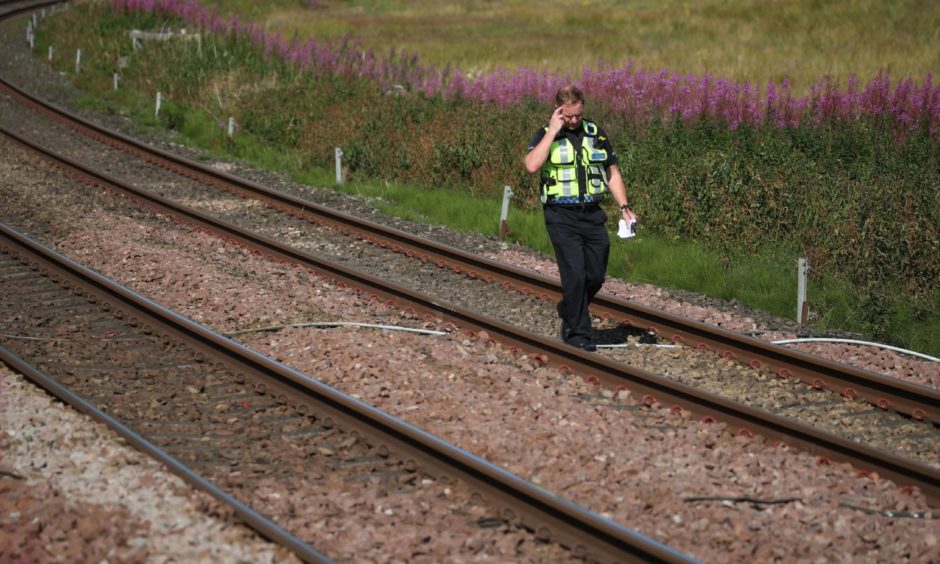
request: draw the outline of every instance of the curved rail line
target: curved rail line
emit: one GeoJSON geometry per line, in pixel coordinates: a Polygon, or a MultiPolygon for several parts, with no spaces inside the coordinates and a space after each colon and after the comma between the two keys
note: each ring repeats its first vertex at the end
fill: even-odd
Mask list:
{"type": "MultiPolygon", "coordinates": [[[[253,381],[255,390],[275,397],[281,403],[294,405],[301,412],[315,413],[345,428],[354,429],[372,442],[415,462],[431,473],[460,479],[492,501],[506,520],[521,523],[545,539],[552,539],[587,557],[604,561],[643,561],[688,562],[689,558],[680,553],[523,480],[488,462],[402,421],[247,348],[121,286],[0,223],[0,250],[32,269],[45,272],[51,280],[127,319],[144,333],[165,336],[176,342],[184,342],[204,358],[204,362],[225,367],[240,379],[253,381]]],[[[287,542],[292,538],[237,505],[238,514],[272,540],[287,542]]],[[[318,560],[322,555],[294,539],[286,545],[304,558],[318,560]]],[[[0,346],[0,358],[29,375],[33,374],[22,362],[0,346]]],[[[197,487],[206,489],[206,485],[172,464],[169,468],[197,487]]],[[[218,497],[219,492],[208,488],[209,493],[218,497]]]]}
{"type": "MultiPolygon", "coordinates": [[[[274,207],[398,253],[492,283],[498,283],[505,289],[536,295],[547,301],[558,301],[561,296],[557,280],[494,261],[341,212],[260,185],[144,144],[124,135],[99,126],[32,96],[0,78],[0,88],[38,110],[51,115],[88,136],[180,174],[243,196],[260,200],[274,207]]],[[[916,419],[940,424],[940,391],[824,359],[624,300],[602,292],[595,299],[591,307],[594,315],[653,332],[659,337],[746,364],[752,368],[772,371],[779,379],[797,378],[817,389],[826,389],[851,399],[862,398],[882,409],[896,411],[916,419]]]]}
{"type": "Polygon", "coordinates": [[[723,420],[745,433],[759,433],[769,438],[780,439],[809,452],[820,455],[821,464],[830,459],[846,461],[903,484],[919,487],[934,505],[940,502],[940,472],[926,465],[851,441],[777,415],[745,406],[727,399],[560,343],[465,309],[442,303],[410,290],[279,243],[179,205],[73,161],[0,128],[0,132],[47,159],[66,173],[94,186],[105,188],[134,198],[158,211],[169,214],[200,229],[215,233],[237,244],[279,260],[298,264],[310,270],[311,274],[330,280],[402,309],[424,314],[426,318],[438,320],[451,330],[462,329],[470,337],[485,335],[532,354],[542,363],[552,362],[612,387],[624,387],[638,393],[648,405],[659,401],[700,414],[707,420],[723,420]]]}

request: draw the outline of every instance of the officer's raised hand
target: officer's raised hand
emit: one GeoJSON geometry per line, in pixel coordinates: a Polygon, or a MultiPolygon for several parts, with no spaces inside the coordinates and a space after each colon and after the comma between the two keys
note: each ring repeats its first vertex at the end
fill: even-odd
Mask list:
{"type": "Polygon", "coordinates": [[[553,137],[560,132],[565,123],[563,111],[564,106],[559,106],[554,111],[550,119],[548,127],[548,132],[553,137]]]}

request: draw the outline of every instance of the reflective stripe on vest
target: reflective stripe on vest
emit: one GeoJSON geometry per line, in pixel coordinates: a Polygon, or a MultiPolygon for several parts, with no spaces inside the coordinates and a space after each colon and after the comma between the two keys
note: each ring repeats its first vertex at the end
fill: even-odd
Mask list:
{"type": "Polygon", "coordinates": [[[608,189],[605,163],[608,157],[607,151],[600,147],[595,147],[595,139],[598,131],[595,124],[586,120],[581,120],[584,133],[579,151],[566,136],[555,139],[550,148],[548,158],[541,170],[541,202],[546,203],[550,198],[573,197],[599,199],[608,189]]]}

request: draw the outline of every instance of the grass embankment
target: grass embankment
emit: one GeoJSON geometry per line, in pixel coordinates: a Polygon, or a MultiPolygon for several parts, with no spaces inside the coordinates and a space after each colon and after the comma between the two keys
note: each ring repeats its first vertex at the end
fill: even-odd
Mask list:
{"type": "MultiPolygon", "coordinates": [[[[641,221],[640,238],[614,244],[609,274],[629,280],[692,290],[792,317],[796,294],[795,258],[806,252],[818,267],[811,282],[810,299],[820,327],[854,331],[918,350],[940,353],[940,299],[936,287],[936,231],[940,218],[937,141],[925,138],[897,145],[891,127],[845,124],[804,125],[794,129],[743,127],[734,131],[705,119],[689,123],[637,125],[604,104],[594,104],[589,112],[606,126],[615,140],[641,221]]],[[[534,101],[504,106],[416,94],[394,95],[368,80],[323,74],[314,77],[267,56],[243,39],[204,38],[201,50],[192,43],[151,43],[133,53],[124,30],[180,25],[174,19],[151,15],[107,15],[102,4],[78,4],[42,25],[38,52],[54,41],[59,54],[83,47],[84,68],[73,80],[90,95],[85,102],[103,111],[130,114],[141,124],[176,129],[186,141],[218,154],[233,156],[311,184],[332,185],[333,146],[342,146],[353,179],[341,189],[370,197],[385,211],[422,221],[491,234],[496,234],[502,184],[511,184],[519,197],[509,219],[516,241],[550,252],[539,211],[532,205],[535,187],[519,165],[527,140],[551,109],[534,101]],[[117,57],[127,57],[119,91],[110,90],[117,57]],[[242,129],[228,142],[223,127],[228,116],[236,116],[242,129]],[[158,89],[166,96],[160,118],[153,117],[153,94],[158,89]]],[[[359,3],[362,18],[375,13],[393,20],[388,2],[359,3]]],[[[62,55],[52,63],[62,71],[74,73],[71,59],[62,55]]],[[[526,10],[510,2],[498,14],[505,19],[526,10]]],[[[342,9],[313,10],[330,22],[342,9]]],[[[297,3],[274,2],[266,9],[294,9],[297,3]]],[[[752,19],[761,15],[758,6],[749,4],[752,19]]],[[[707,3],[716,14],[725,3],[707,3]]],[[[690,23],[705,26],[705,16],[690,23]]],[[[585,29],[575,22],[570,33],[585,29]]],[[[302,27],[304,18],[290,17],[302,27]]]]}

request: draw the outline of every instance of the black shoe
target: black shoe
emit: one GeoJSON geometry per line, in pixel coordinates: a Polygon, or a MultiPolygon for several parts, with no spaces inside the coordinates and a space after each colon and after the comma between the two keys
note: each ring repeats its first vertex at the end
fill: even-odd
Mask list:
{"type": "Polygon", "coordinates": [[[561,326],[560,336],[562,341],[567,342],[571,335],[571,329],[563,319],[561,326]]]}
{"type": "Polygon", "coordinates": [[[597,350],[597,346],[595,342],[588,338],[576,338],[565,342],[569,345],[583,350],[589,352],[594,352],[597,350]]]}

